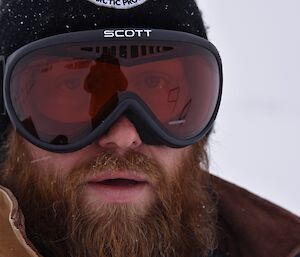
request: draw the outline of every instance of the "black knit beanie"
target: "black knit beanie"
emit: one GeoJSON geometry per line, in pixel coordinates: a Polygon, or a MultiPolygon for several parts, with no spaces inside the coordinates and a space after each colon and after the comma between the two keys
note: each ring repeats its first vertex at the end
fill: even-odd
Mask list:
{"type": "Polygon", "coordinates": [[[182,31],[192,33],[200,36],[206,38],[206,33],[200,12],[194,0],[25,0],[0,0],[0,55],[8,55],[20,47],[30,42],[46,37],[58,34],[77,31],[110,28],[142,27],[147,28],[166,29],[182,31]],[[106,7],[110,5],[116,8],[106,7]],[[130,8],[128,9],[116,9],[118,8],[130,8]]]}

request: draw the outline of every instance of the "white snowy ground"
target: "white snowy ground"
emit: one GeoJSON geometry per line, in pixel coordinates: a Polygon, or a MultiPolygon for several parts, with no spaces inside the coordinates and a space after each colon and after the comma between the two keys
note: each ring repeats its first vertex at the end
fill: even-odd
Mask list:
{"type": "Polygon", "coordinates": [[[218,118],[216,122],[216,131],[211,141],[211,168],[214,173],[286,208],[300,216],[300,68],[300,2],[296,0],[253,0],[249,1],[233,0],[198,0],[199,7],[203,12],[205,22],[209,29],[208,36],[220,51],[224,66],[224,93],[223,100],[218,118]]]}

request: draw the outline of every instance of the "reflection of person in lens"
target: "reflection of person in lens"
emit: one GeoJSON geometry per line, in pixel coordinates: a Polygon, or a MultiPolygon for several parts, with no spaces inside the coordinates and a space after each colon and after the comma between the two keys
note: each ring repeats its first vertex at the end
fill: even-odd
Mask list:
{"type": "Polygon", "coordinates": [[[118,99],[118,92],[122,91],[126,89],[128,85],[127,79],[121,71],[119,63],[117,59],[109,55],[103,55],[98,59],[96,60],[94,65],[90,69],[90,71],[84,82],[84,87],[87,92],[91,93],[91,97],[90,106],[89,112],[94,122],[100,121],[104,119],[112,110],[117,103],[118,99]]]}

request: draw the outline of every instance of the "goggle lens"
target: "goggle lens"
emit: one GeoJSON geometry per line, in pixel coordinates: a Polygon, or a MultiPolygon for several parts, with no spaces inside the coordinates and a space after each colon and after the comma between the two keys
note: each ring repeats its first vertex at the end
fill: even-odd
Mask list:
{"type": "Polygon", "coordinates": [[[220,81],[220,71],[218,63],[214,55],[206,48],[195,45],[170,42],[156,42],[146,43],[136,42],[128,44],[106,43],[102,45],[94,42],[81,44],[76,43],[49,47],[35,51],[23,57],[16,65],[11,76],[10,87],[10,98],[17,117],[28,132],[35,137],[46,143],[57,145],[63,145],[75,143],[88,135],[102,123],[119,105],[122,101],[122,95],[126,93],[137,96],[157,119],[163,129],[174,137],[181,139],[192,138],[201,132],[207,125],[215,112],[221,88],[220,81]]]}

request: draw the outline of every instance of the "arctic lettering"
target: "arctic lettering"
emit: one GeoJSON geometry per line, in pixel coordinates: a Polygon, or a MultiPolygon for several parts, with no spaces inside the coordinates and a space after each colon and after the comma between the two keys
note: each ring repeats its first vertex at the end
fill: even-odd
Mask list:
{"type": "Polygon", "coordinates": [[[105,5],[115,5],[120,6],[122,4],[121,0],[95,0],[99,3],[101,3],[105,5]]]}
{"type": "Polygon", "coordinates": [[[87,0],[99,6],[102,6],[110,8],[123,9],[127,9],[132,8],[145,3],[148,0],[87,0]]]}

